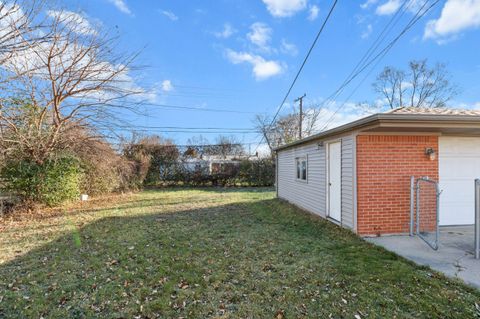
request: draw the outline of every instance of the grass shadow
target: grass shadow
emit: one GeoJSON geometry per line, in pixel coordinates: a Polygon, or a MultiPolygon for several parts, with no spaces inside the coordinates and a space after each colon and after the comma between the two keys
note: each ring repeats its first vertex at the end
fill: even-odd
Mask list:
{"type": "Polygon", "coordinates": [[[158,318],[184,317],[199,318],[228,316],[237,317],[271,318],[279,314],[290,317],[352,317],[356,315],[374,317],[469,317],[476,312],[474,304],[480,296],[476,291],[415,266],[401,258],[369,244],[349,232],[323,220],[302,214],[294,207],[276,200],[259,200],[254,202],[236,203],[177,211],[132,216],[112,216],[78,227],[73,223],[69,233],[22,256],[0,266],[0,317],[90,318],[94,317],[121,318],[139,317],[158,318]]]}

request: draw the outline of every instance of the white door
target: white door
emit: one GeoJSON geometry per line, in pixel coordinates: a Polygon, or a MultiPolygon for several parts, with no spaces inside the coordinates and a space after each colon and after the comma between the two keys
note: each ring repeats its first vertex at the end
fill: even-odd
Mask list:
{"type": "Polygon", "coordinates": [[[328,216],[338,221],[341,221],[341,142],[337,142],[328,144],[328,209],[328,216]]]}
{"type": "Polygon", "coordinates": [[[465,225],[474,223],[474,180],[480,177],[480,138],[476,137],[439,137],[439,179],[440,189],[443,191],[440,197],[440,225],[465,225]]]}

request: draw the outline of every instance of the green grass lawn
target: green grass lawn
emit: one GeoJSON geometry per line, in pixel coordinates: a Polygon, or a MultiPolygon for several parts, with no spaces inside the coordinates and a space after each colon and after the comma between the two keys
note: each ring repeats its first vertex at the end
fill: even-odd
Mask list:
{"type": "Polygon", "coordinates": [[[479,318],[475,303],[480,303],[480,293],[423,267],[418,267],[393,254],[368,244],[348,231],[320,219],[312,217],[289,205],[274,199],[274,192],[266,189],[222,190],[195,189],[147,191],[129,196],[118,196],[68,208],[61,212],[44,213],[38,218],[29,217],[0,220],[0,318],[207,318],[479,318]]]}

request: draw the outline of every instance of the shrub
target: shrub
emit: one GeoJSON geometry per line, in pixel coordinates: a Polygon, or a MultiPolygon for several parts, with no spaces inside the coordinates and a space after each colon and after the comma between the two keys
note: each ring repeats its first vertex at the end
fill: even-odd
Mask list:
{"type": "Polygon", "coordinates": [[[110,163],[101,162],[93,163],[82,163],[82,169],[84,173],[81,184],[81,191],[86,194],[93,195],[98,195],[111,193],[115,191],[120,188],[120,177],[118,172],[116,166],[112,166],[108,165],[110,163]]]}
{"type": "Polygon", "coordinates": [[[178,185],[203,186],[210,185],[212,181],[212,177],[209,173],[208,167],[197,167],[194,169],[190,168],[184,163],[177,163],[175,170],[175,174],[173,178],[174,182],[178,185]]]}
{"type": "Polygon", "coordinates": [[[123,188],[128,189],[132,189],[134,190],[143,188],[144,183],[151,165],[151,156],[148,151],[144,145],[132,143],[125,146],[123,150],[123,157],[128,163],[129,168],[128,170],[128,174],[125,174],[123,184],[123,188]]]}
{"type": "MultiPolygon", "coordinates": [[[[241,162],[233,162],[215,163],[211,164],[211,171],[206,166],[200,166],[194,169],[185,162],[176,162],[163,165],[158,174],[161,177],[160,184],[166,186],[173,185],[210,186],[270,186],[274,185],[275,177],[275,167],[272,159],[261,159],[257,160],[245,160],[241,162]]],[[[153,183],[149,185],[158,185],[158,183],[153,183]]]]}
{"type": "Polygon", "coordinates": [[[86,194],[93,195],[98,195],[110,193],[120,189],[122,182],[122,177],[125,169],[123,163],[126,160],[119,155],[108,143],[102,140],[91,140],[84,143],[80,149],[80,147],[74,150],[74,154],[81,160],[81,167],[84,173],[81,185],[81,191],[86,194]]]}
{"type": "Polygon", "coordinates": [[[241,162],[238,177],[238,182],[246,184],[250,186],[270,186],[274,185],[275,179],[275,165],[273,159],[260,159],[256,160],[246,160],[241,162]]]}
{"type": "Polygon", "coordinates": [[[57,205],[67,201],[73,200],[78,198],[80,194],[80,186],[82,175],[79,161],[75,157],[67,156],[58,158],[48,159],[40,164],[30,160],[20,160],[16,161],[12,160],[6,163],[1,172],[4,182],[3,186],[6,191],[16,195],[25,201],[30,201],[45,204],[49,206],[57,205]]]}
{"type": "Polygon", "coordinates": [[[172,180],[172,174],[177,174],[178,167],[177,160],[179,159],[180,153],[178,149],[172,142],[168,140],[163,141],[159,140],[154,144],[148,145],[148,152],[151,158],[151,161],[149,169],[145,179],[145,184],[150,185],[157,185],[163,180],[172,180]],[[162,169],[166,167],[170,167],[172,169],[162,169]]]}

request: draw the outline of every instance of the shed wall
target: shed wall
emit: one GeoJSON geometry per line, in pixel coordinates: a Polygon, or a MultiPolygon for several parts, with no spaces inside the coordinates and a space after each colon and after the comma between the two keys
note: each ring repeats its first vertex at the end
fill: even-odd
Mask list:
{"type": "Polygon", "coordinates": [[[325,155],[326,157],[325,147],[318,148],[316,142],[311,144],[303,145],[278,152],[278,196],[300,207],[325,218],[326,200],[326,176],[325,155]],[[299,181],[296,178],[296,157],[308,156],[308,171],[307,182],[299,181]]]}
{"type": "MultiPolygon", "coordinates": [[[[277,178],[278,188],[278,197],[288,201],[306,210],[322,217],[326,217],[327,201],[326,187],[327,183],[326,146],[318,147],[318,141],[278,151],[278,174],[277,178]],[[306,156],[308,159],[308,173],[307,182],[296,180],[296,168],[295,164],[296,158],[306,156]]],[[[354,227],[354,164],[354,137],[351,133],[350,135],[341,137],[342,145],[342,197],[342,226],[353,229],[354,227]]]]}

